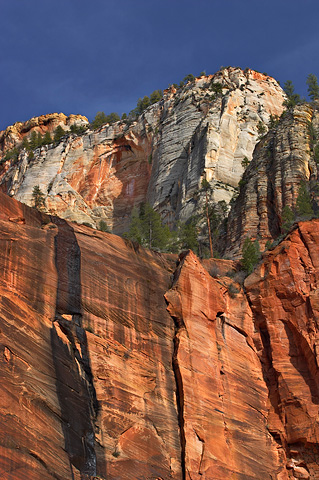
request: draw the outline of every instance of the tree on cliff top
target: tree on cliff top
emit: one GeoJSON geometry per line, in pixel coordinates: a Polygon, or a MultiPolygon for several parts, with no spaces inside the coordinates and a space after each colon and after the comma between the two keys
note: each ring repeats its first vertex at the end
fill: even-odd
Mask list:
{"type": "Polygon", "coordinates": [[[310,98],[312,101],[317,100],[319,99],[319,87],[317,77],[313,74],[309,74],[306,82],[308,86],[308,94],[310,98]]]}
{"type": "Polygon", "coordinates": [[[58,125],[54,132],[54,142],[57,143],[59,142],[62,137],[66,134],[65,130],[59,125],[58,125]]]}
{"type": "Polygon", "coordinates": [[[107,118],[104,112],[102,111],[98,111],[94,119],[90,124],[91,128],[95,130],[106,123],[107,123],[107,118]]]}
{"type": "Polygon", "coordinates": [[[301,102],[301,99],[299,95],[294,92],[294,86],[291,80],[287,80],[284,85],[283,89],[285,92],[288,98],[283,103],[283,105],[287,107],[288,109],[292,109],[296,104],[301,102]]]}

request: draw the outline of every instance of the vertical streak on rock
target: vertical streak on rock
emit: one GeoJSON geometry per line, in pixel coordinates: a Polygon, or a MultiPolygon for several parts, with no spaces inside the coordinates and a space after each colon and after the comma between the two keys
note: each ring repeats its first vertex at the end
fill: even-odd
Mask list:
{"type": "Polygon", "coordinates": [[[179,335],[180,327],[176,318],[174,318],[175,326],[174,347],[173,358],[172,362],[174,375],[176,384],[176,397],[178,413],[178,420],[180,431],[181,453],[182,480],[186,480],[186,439],[184,427],[184,393],[182,376],[178,360],[178,352],[180,340],[179,339],[179,335]]]}
{"type": "Polygon", "coordinates": [[[55,320],[52,327],[51,334],[52,354],[56,372],[56,383],[57,393],[61,410],[62,424],[66,451],[69,457],[71,473],[73,479],[73,466],[79,470],[83,479],[90,475],[96,475],[96,465],[95,442],[94,421],[97,415],[98,407],[88,351],[86,333],[82,326],[81,285],[81,252],[73,229],[63,220],[56,218],[55,222],[58,227],[58,233],[55,239],[55,250],[58,281],[55,320]]]}

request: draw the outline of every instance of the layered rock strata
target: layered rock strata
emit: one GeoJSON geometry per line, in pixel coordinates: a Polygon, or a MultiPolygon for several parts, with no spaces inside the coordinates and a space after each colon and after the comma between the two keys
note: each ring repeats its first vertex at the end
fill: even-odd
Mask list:
{"type": "Polygon", "coordinates": [[[251,159],[258,137],[258,130],[262,125],[266,130],[270,115],[280,115],[285,94],[274,79],[249,69],[245,70],[229,67],[213,75],[201,77],[177,90],[173,86],[165,91],[163,99],[149,108],[133,122],[121,122],[79,135],[68,135],[56,146],[44,146],[35,151],[34,159],[30,160],[23,150],[17,162],[7,161],[0,172],[0,181],[5,192],[23,202],[32,205],[32,192],[35,185],[39,185],[44,194],[47,211],[67,219],[98,226],[103,219],[115,233],[123,233],[128,227],[133,206],[137,206],[148,200],[170,226],[178,219],[185,220],[200,209],[203,200],[199,192],[202,178],[207,178],[213,189],[213,200],[229,202],[243,173],[243,158],[251,159]]]}
{"type": "Polygon", "coordinates": [[[287,111],[277,126],[268,133],[256,146],[252,160],[244,174],[240,186],[240,193],[230,213],[228,221],[227,244],[226,255],[235,256],[240,255],[245,238],[259,239],[262,247],[269,241],[276,239],[282,232],[282,216],[284,207],[288,207],[294,212],[301,181],[307,181],[317,178],[317,168],[310,146],[310,129],[311,121],[316,126],[319,117],[318,110],[313,111],[312,107],[308,104],[296,106],[293,111],[287,111]]]}
{"type": "MultiPolygon", "coordinates": [[[[269,252],[256,272],[246,280],[247,298],[238,284],[228,277],[210,275],[223,275],[228,262],[205,261],[206,270],[192,252],[183,253],[176,268],[176,256],[166,256],[138,248],[118,237],[44,215],[0,193],[0,262],[2,274],[0,281],[0,363],[0,473],[7,480],[52,480],[101,478],[114,479],[232,479],[243,480],[319,478],[318,425],[318,363],[317,284],[319,232],[319,221],[302,223],[274,250],[269,252]]],[[[229,261],[229,270],[234,270],[234,263],[229,261]]]]}

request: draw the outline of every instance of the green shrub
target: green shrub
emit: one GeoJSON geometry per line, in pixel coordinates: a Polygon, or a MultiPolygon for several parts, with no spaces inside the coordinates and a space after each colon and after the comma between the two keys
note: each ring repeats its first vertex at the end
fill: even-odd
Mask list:
{"type": "Polygon", "coordinates": [[[232,283],[228,285],[227,289],[229,294],[231,298],[235,298],[240,291],[240,289],[238,289],[234,283],[232,283]]]}
{"type": "Polygon", "coordinates": [[[300,183],[298,195],[296,202],[296,210],[297,216],[298,216],[305,218],[311,218],[314,214],[314,212],[312,206],[311,198],[307,187],[306,182],[303,181],[300,183]]]}
{"type": "Polygon", "coordinates": [[[267,130],[265,126],[262,121],[259,121],[258,126],[257,124],[258,138],[260,139],[266,134],[267,130]]]}
{"type": "Polygon", "coordinates": [[[110,232],[110,230],[107,224],[104,220],[100,220],[99,225],[99,230],[103,232],[110,232]]]}
{"type": "Polygon", "coordinates": [[[247,156],[244,156],[243,160],[242,160],[241,164],[243,168],[246,168],[250,163],[249,158],[248,160],[247,156]]]}
{"type": "Polygon", "coordinates": [[[254,242],[249,238],[247,237],[245,240],[242,251],[242,257],[241,262],[243,266],[243,268],[249,275],[254,269],[254,268],[258,262],[260,257],[260,250],[259,243],[256,239],[254,242]]]}

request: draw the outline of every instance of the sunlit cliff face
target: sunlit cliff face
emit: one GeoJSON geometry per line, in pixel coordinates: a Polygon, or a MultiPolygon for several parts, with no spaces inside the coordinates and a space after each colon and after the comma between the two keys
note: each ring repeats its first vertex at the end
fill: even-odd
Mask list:
{"type": "MultiPolygon", "coordinates": [[[[199,192],[202,179],[207,178],[213,190],[213,201],[231,201],[244,170],[243,159],[251,160],[261,126],[266,130],[271,115],[280,115],[285,94],[274,79],[253,71],[230,67],[207,77],[203,76],[177,90],[173,86],[165,91],[162,100],[146,109],[135,121],[120,122],[78,135],[73,134],[62,138],[58,145],[44,146],[34,152],[33,161],[23,150],[16,162],[8,161],[2,164],[0,176],[3,191],[28,205],[32,205],[32,192],[35,185],[39,185],[46,198],[45,203],[47,211],[78,223],[88,223],[97,228],[102,219],[116,233],[123,233],[128,227],[133,207],[147,201],[161,214],[163,220],[172,228],[178,220],[185,221],[202,208],[203,199],[199,192]]],[[[57,122],[68,128],[67,123],[85,124],[85,117],[67,119],[55,114],[47,125],[45,117],[31,120],[26,124],[15,124],[0,136],[0,144],[4,149],[11,148],[33,130],[55,129],[57,122]]]]}

